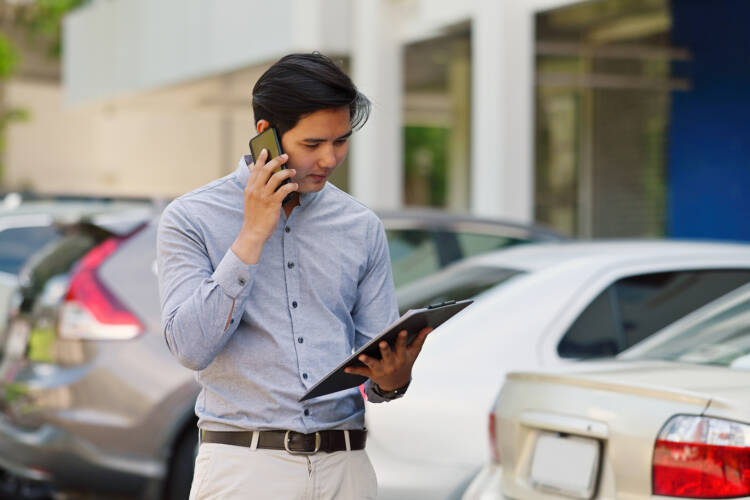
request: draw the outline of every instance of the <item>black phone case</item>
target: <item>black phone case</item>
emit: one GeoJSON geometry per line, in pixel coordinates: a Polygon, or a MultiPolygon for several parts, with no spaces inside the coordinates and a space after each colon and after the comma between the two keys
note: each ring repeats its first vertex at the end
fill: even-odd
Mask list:
{"type": "MultiPolygon", "coordinates": [[[[283,154],[278,134],[275,128],[271,127],[249,140],[249,146],[250,151],[254,164],[263,149],[267,149],[269,153],[269,160],[274,158],[283,154]]],[[[289,193],[282,202],[282,205],[287,203],[294,197],[294,193],[289,193]]],[[[290,179],[285,179],[280,186],[289,183],[290,179]]],[[[286,164],[281,166],[282,171],[287,169],[286,164]]]]}

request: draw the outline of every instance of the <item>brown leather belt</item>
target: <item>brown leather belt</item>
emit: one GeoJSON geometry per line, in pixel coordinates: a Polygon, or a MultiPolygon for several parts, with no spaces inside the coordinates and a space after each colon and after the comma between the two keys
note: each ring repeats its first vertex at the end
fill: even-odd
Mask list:
{"type": "MultiPolygon", "coordinates": [[[[307,434],[300,433],[293,431],[273,430],[275,431],[258,431],[258,439],[257,448],[266,449],[285,450],[291,454],[300,455],[309,455],[319,452],[327,453],[347,450],[345,433],[349,432],[349,450],[360,450],[365,448],[366,438],[366,430],[330,430],[307,434]]],[[[201,430],[201,443],[215,443],[251,447],[254,431],[219,431],[201,430]]]]}

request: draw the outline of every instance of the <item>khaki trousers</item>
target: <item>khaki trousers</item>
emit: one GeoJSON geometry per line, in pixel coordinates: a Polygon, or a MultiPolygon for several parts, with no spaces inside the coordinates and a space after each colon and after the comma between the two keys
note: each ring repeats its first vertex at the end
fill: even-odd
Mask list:
{"type": "Polygon", "coordinates": [[[375,499],[377,492],[377,483],[375,473],[365,450],[318,453],[310,456],[292,455],[282,450],[270,450],[212,443],[202,443],[199,448],[189,500],[219,500],[247,499],[342,500],[375,499]]]}

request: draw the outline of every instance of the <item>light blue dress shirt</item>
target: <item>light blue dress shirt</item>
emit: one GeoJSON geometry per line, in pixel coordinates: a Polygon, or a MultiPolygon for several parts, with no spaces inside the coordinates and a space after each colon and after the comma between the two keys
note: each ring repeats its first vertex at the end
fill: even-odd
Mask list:
{"type": "MultiPolygon", "coordinates": [[[[277,227],[265,245],[257,265],[246,265],[229,249],[243,224],[244,190],[249,177],[248,156],[243,158],[233,173],[174,200],[164,211],[158,229],[158,270],[163,332],[170,350],[183,365],[195,371],[202,388],[195,405],[199,428],[210,430],[256,430],[287,429],[307,433],[327,429],[360,429],[364,427],[364,402],[357,388],[301,402],[297,400],[326,374],[398,317],[386,236],[381,222],[370,209],[329,183],[319,192],[303,194],[288,219],[282,211],[277,227]]],[[[369,400],[377,402],[384,400],[373,392],[369,380],[366,387],[369,400]]]]}

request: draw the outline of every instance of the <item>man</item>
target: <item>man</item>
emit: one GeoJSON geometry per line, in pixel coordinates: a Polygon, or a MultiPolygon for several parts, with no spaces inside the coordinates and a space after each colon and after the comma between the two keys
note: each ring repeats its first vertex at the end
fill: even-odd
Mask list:
{"type": "MultiPolygon", "coordinates": [[[[253,90],[253,108],[258,134],[271,127],[277,128],[285,155],[269,160],[266,150],[251,164],[249,157],[242,157],[235,172],[174,200],[164,211],[158,232],[158,263],[163,329],[170,350],[185,367],[195,370],[202,389],[195,405],[201,439],[190,498],[330,498],[341,499],[374,498],[377,490],[374,472],[365,452],[364,402],[357,388],[298,403],[299,398],[329,371],[398,317],[385,232],[379,219],[359,202],[326,181],[347,154],[349,136],[368,118],[370,103],[330,59],[316,53],[288,55],[274,64],[258,81],[253,90]],[[282,206],[282,201],[291,192],[294,198],[282,206]],[[289,168],[273,173],[284,162],[289,168]]],[[[423,330],[408,348],[403,331],[393,351],[385,342],[380,345],[382,360],[362,356],[365,366],[348,370],[370,378],[364,386],[370,401],[383,402],[402,396],[411,379],[411,368],[430,329],[423,330]]]]}

